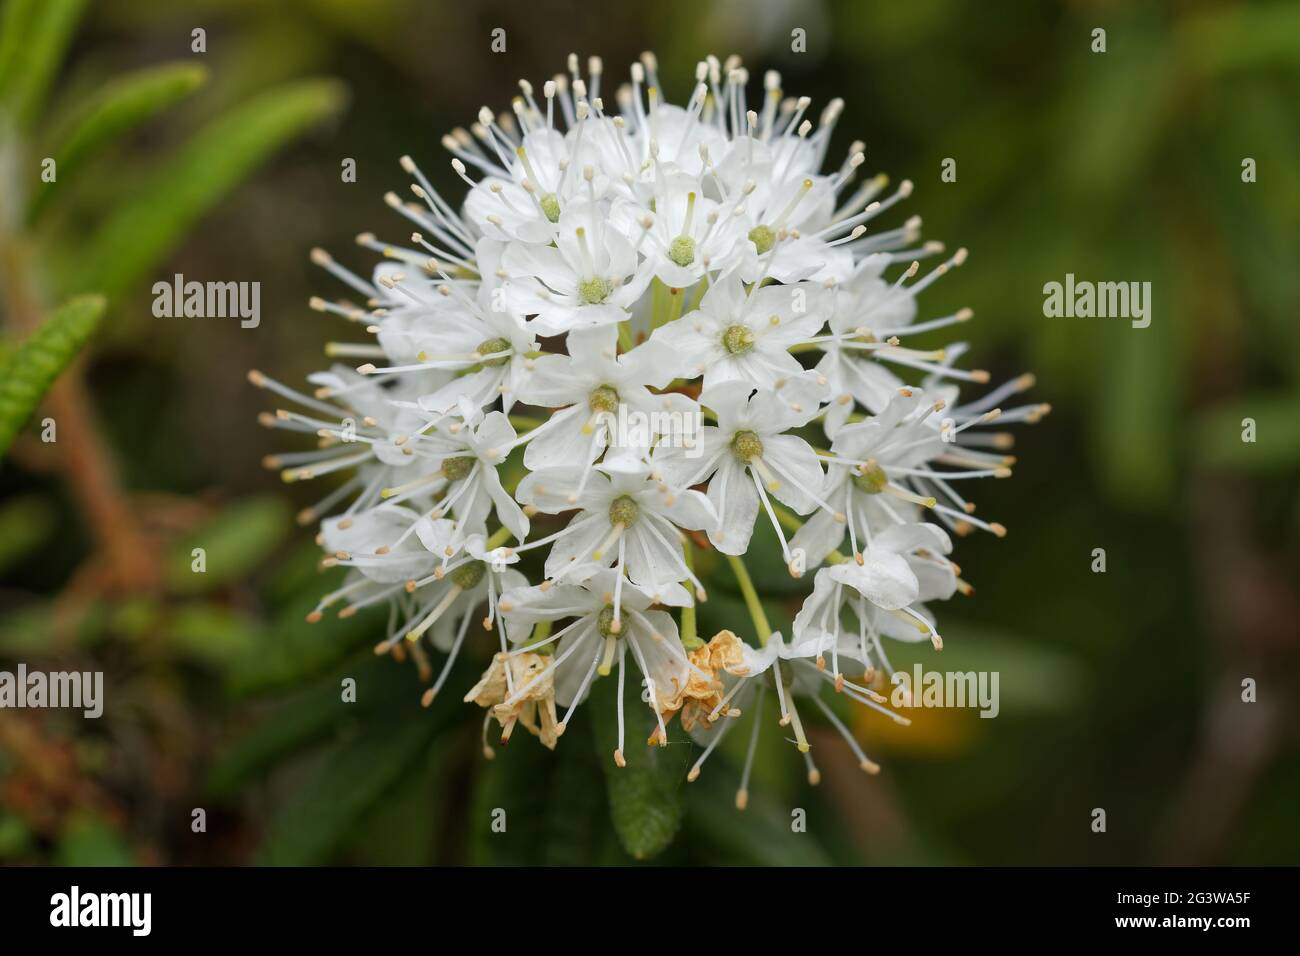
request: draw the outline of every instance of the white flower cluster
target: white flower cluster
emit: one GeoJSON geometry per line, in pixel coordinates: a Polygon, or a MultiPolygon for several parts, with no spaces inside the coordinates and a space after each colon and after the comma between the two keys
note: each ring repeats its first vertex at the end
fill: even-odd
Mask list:
{"type": "MultiPolygon", "coordinates": [[[[519,723],[552,748],[598,676],[634,672],[656,723],[649,743],[666,744],[673,715],[705,748],[689,779],[746,708],[756,710],[750,758],[767,689],[816,779],[797,697],[813,703],[871,771],[875,767],[822,695],[828,689],[895,717],[873,686],[893,671],[881,639],[942,644],[927,603],[969,590],[952,561],[949,532],[1006,531],[975,516],[956,481],[1009,475],[1009,435],[979,430],[992,421],[1034,421],[1046,406],[997,407],[1032,383],[1026,375],[971,401],[958,401],[958,386],[988,381],[987,373],[957,368],[964,345],[918,349],[900,342],[969,320],[970,309],[917,323],[916,296],[966,257],[963,249],[919,277],[921,260],[943,254],[942,243],[919,243],[920,218],[869,235],[868,224],[911,194],[909,181],[887,194],[887,177],[860,178],[864,146],[853,142],[843,162],[823,170],[842,101],[833,100],[813,123],[807,98],[785,97],[778,74],[767,72],[760,103],[746,104],[747,72],[736,59],[701,61],[685,107],[663,102],[654,57],[646,53],[608,104],[602,96],[600,59],[591,59],[584,79],[577,56],[540,91],[524,80],[509,114],[482,109],[477,123],[443,138],[468,193],[458,212],[407,157],[413,201],[385,198],[416,230],[405,243],[358,237],[385,258],[367,282],[318,249],[312,258],[362,297],[362,302],[312,300],[313,307],[360,323],[377,341],[329,346],[329,355],[366,360],[315,374],[307,396],[254,372],[251,379],[299,406],[263,416],[267,425],[319,436],[317,450],[276,456],[269,463],[292,481],[348,470],[352,476],[301,518],[320,522],[327,564],[351,569],[344,586],[323,598],[312,619],[340,603],[345,616],[382,601],[391,607],[388,634],[375,650],[413,655],[437,694],[477,620],[500,642],[488,671],[467,696],[501,724],[503,743],[519,723]],[[771,631],[744,562],[756,522],[770,522],[792,576],[816,572],[788,640],[771,631]],[[710,550],[709,567],[735,577],[753,618],[704,641],[697,636],[696,605],[708,596],[693,567],[710,550]],[[545,549],[543,579],[532,585],[516,565],[535,549],[545,549]],[[424,644],[447,655],[435,680],[424,644]]],[[[619,693],[617,764],[625,764],[623,693],[619,693]]]]}

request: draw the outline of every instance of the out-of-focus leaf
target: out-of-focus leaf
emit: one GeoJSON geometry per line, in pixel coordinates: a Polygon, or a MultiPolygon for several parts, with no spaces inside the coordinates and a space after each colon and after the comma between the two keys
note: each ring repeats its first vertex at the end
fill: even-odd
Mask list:
{"type": "Polygon", "coordinates": [[[130,866],[134,864],[129,849],[120,834],[100,817],[82,812],[70,818],[60,836],[56,849],[56,862],[61,866],[107,867],[112,866],[130,866]]]}
{"type": "Polygon", "coordinates": [[[617,718],[617,682],[614,676],[598,679],[592,690],[588,706],[595,724],[594,740],[597,754],[604,768],[611,821],[623,847],[634,859],[643,860],[653,857],[668,847],[680,827],[683,813],[683,787],[692,749],[674,722],[667,748],[647,746],[646,741],[655,727],[655,718],[640,698],[640,681],[630,651],[625,665],[628,669],[623,706],[626,725],[626,737],[623,749],[626,767],[615,766],[613,755],[618,745],[617,718]]]}
{"type": "Polygon", "coordinates": [[[278,87],[230,111],[206,125],[150,177],[152,189],[113,212],[86,247],[77,248],[59,263],[57,277],[62,288],[124,290],[162,260],[187,230],[271,153],[337,110],[345,99],[342,85],[330,80],[307,80],[278,87]]]}
{"type": "Polygon", "coordinates": [[[14,352],[0,372],[0,455],[4,454],[58,375],[74,359],[96,328],[105,308],[105,299],[97,294],[75,297],[55,310],[35,332],[14,352]]]}
{"type": "Polygon", "coordinates": [[[469,859],[473,865],[502,866],[540,865],[547,845],[546,822],[549,794],[548,777],[554,762],[567,747],[560,746],[553,755],[520,728],[518,740],[505,747],[495,747],[495,758],[478,767],[474,792],[469,859]]]}
{"type": "Polygon", "coordinates": [[[474,827],[470,847],[470,861],[476,865],[522,865],[541,866],[588,865],[601,859],[611,848],[619,863],[627,860],[613,845],[604,809],[605,796],[591,743],[590,721],[579,717],[570,727],[553,753],[520,729],[508,747],[496,747],[494,759],[479,768],[474,798],[474,827]],[[493,825],[504,822],[504,830],[493,825]]]}
{"type": "Polygon", "coordinates": [[[1110,357],[1101,364],[1095,422],[1098,470],[1114,499],[1128,504],[1155,508],[1167,503],[1177,474],[1175,451],[1183,437],[1182,419],[1178,413],[1178,398],[1182,383],[1182,365],[1185,355],[1178,286],[1161,258],[1160,238],[1134,222],[1123,239],[1116,241],[1104,274],[1120,280],[1150,281],[1151,297],[1146,304],[1149,327],[1135,329],[1128,318],[1075,319],[1079,334],[1095,338],[1110,357]],[[1130,251],[1129,266],[1122,265],[1118,256],[1124,248],[1130,251]]]}
{"type": "Polygon", "coordinates": [[[376,866],[417,866],[429,864],[436,849],[440,826],[443,820],[442,805],[450,794],[443,778],[446,754],[434,747],[424,761],[401,779],[390,794],[374,806],[353,828],[343,848],[342,856],[349,865],[376,866]]]}
{"type": "Polygon", "coordinates": [[[0,817],[0,860],[10,860],[25,852],[32,842],[32,833],[23,820],[16,816],[3,813],[0,817]]]}
{"type": "Polygon", "coordinates": [[[168,632],[175,650],[190,656],[219,666],[257,652],[263,631],[260,623],[257,619],[232,609],[203,604],[196,604],[175,609],[168,622],[168,632]]]}
{"type": "MultiPolygon", "coordinates": [[[[335,675],[285,701],[259,723],[246,731],[222,751],[209,774],[205,789],[215,798],[228,797],[280,759],[325,738],[332,732],[372,710],[379,701],[378,695],[370,693],[359,694],[356,703],[344,704],[341,699],[341,676],[335,675]]],[[[382,685],[385,676],[381,671],[395,666],[389,658],[367,660],[350,670],[360,689],[382,685]]]]}
{"type": "MultiPolygon", "coordinates": [[[[28,657],[50,649],[55,618],[52,607],[47,603],[37,603],[18,608],[0,617],[0,653],[15,657],[28,657]]],[[[79,616],[75,637],[77,645],[82,648],[88,648],[100,642],[107,633],[110,615],[108,605],[103,602],[93,602],[79,616]]]]}
{"type": "Polygon", "coordinates": [[[735,809],[732,791],[726,781],[739,778],[738,770],[718,762],[688,788],[685,834],[700,865],[829,866],[833,861],[815,835],[809,832],[797,833],[791,829],[789,815],[763,793],[752,794],[744,812],[735,809]]]}
{"type": "Polygon", "coordinates": [[[282,542],[290,526],[288,506],[280,499],[272,496],[250,498],[230,505],[198,531],[188,536],[171,556],[167,579],[174,590],[181,593],[197,593],[221,587],[244,578],[282,542]],[[193,550],[203,548],[206,571],[201,573],[193,570],[193,550]]]}
{"type": "MultiPolygon", "coordinates": [[[[90,157],[141,123],[197,90],[206,80],[207,70],[198,64],[173,63],[140,70],[115,79],[82,103],[56,126],[41,154],[57,159],[60,186],[90,157]]],[[[57,191],[48,189],[35,193],[28,217],[34,219],[46,202],[57,191]]]]}
{"type": "Polygon", "coordinates": [[[30,552],[45,542],[53,531],[55,520],[54,508],[47,499],[38,495],[26,495],[11,500],[0,506],[0,573],[4,572],[30,552]]]}
{"type": "Polygon", "coordinates": [[[455,694],[443,694],[427,711],[419,708],[419,691],[412,679],[394,686],[392,681],[382,686],[357,685],[358,701],[367,693],[381,693],[390,704],[364,717],[358,733],[332,750],[317,774],[274,816],[259,852],[259,862],[271,865],[308,865],[320,863],[347,837],[353,825],[394,787],[426,754],[431,741],[464,707],[455,694]]]}
{"type": "Polygon", "coordinates": [[[1121,47],[1101,56],[1086,53],[1075,65],[1078,78],[1071,88],[1073,96],[1056,114],[1063,128],[1057,134],[1059,141],[1072,142],[1072,148],[1058,152],[1068,183],[1096,202],[1096,197],[1122,195],[1124,189],[1148,167],[1164,132],[1164,124],[1173,114],[1167,105],[1177,89],[1175,67],[1158,34],[1134,30],[1126,36],[1121,47]],[[1088,129],[1088,136],[1076,137],[1074,130],[1088,129]]]}
{"type": "Polygon", "coordinates": [[[336,664],[363,644],[372,645],[387,636],[386,620],[381,609],[370,608],[346,619],[329,613],[316,623],[309,623],[305,616],[315,608],[318,596],[336,586],[341,578],[336,575],[320,577],[319,589],[305,592],[285,607],[265,633],[263,641],[255,651],[233,664],[228,675],[228,686],[231,693],[237,696],[265,693],[281,687],[296,685],[321,673],[336,664]]]}
{"type": "Polygon", "coordinates": [[[1300,35],[1300,8],[1293,4],[1275,3],[1204,8],[1178,23],[1175,38],[1189,67],[1201,73],[1211,75],[1234,69],[1255,69],[1275,65],[1300,66],[1300,53],[1295,38],[1300,35]]]}
{"type": "Polygon", "coordinates": [[[62,59],[85,6],[85,0],[7,0],[0,25],[0,111],[7,111],[24,124],[31,123],[41,107],[49,84],[62,59]]]}
{"type": "Polygon", "coordinates": [[[1195,449],[1198,459],[1207,466],[1253,472],[1294,469],[1300,464],[1300,394],[1252,395],[1202,414],[1195,426],[1195,449]],[[1243,442],[1243,419],[1252,418],[1255,423],[1255,442],[1243,442]]]}

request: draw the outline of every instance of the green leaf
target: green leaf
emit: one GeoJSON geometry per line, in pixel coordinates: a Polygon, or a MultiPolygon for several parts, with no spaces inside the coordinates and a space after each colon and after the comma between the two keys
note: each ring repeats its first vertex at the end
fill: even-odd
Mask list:
{"type": "MultiPolygon", "coordinates": [[[[424,759],[435,736],[463,713],[463,704],[455,693],[441,694],[427,711],[419,706],[420,691],[411,669],[391,665],[372,683],[357,682],[358,703],[371,693],[387,704],[377,711],[363,716],[358,732],[331,752],[313,780],[304,787],[273,818],[261,848],[258,862],[270,865],[312,865],[327,861],[334,849],[347,839],[355,824],[424,759]]],[[[356,706],[339,701],[338,708],[356,706]]],[[[462,670],[459,675],[462,682],[469,676],[462,670]]]]}
{"type": "Polygon", "coordinates": [[[256,617],[234,609],[200,603],[178,608],[169,616],[167,631],[173,647],[185,656],[217,665],[224,665],[257,653],[263,634],[261,623],[256,617]]]}
{"type": "MultiPolygon", "coordinates": [[[[56,126],[40,154],[56,159],[60,184],[66,183],[72,173],[82,166],[84,162],[138,125],[197,90],[206,80],[208,71],[202,66],[185,63],[173,63],[136,71],[114,80],[80,104],[56,126]]],[[[63,193],[45,189],[35,193],[29,215],[34,221],[49,196],[63,193]]]]}
{"type": "Polygon", "coordinates": [[[341,661],[363,644],[373,645],[387,634],[383,608],[375,606],[343,619],[331,612],[314,624],[305,619],[315,609],[319,596],[337,587],[343,579],[342,575],[330,574],[321,577],[312,588],[298,596],[277,615],[255,651],[233,664],[228,675],[228,690],[235,696],[253,695],[297,684],[320,674],[341,661]]]}
{"type": "Polygon", "coordinates": [[[59,866],[96,867],[112,867],[129,866],[133,864],[129,849],[121,835],[102,818],[82,811],[70,818],[59,838],[56,850],[56,861],[59,866]]]}
{"type": "Polygon", "coordinates": [[[168,567],[169,584],[175,592],[189,594],[212,590],[243,579],[283,541],[291,527],[288,506],[277,496],[253,497],[233,504],[217,515],[204,527],[189,535],[171,554],[168,567]],[[195,548],[203,548],[206,571],[200,573],[192,570],[195,548]]]}
{"type": "Polygon", "coordinates": [[[595,747],[605,772],[611,821],[623,847],[634,859],[643,860],[653,857],[669,846],[681,825],[683,813],[682,790],[691,755],[691,746],[674,723],[667,747],[647,746],[646,741],[655,727],[655,717],[640,699],[638,679],[629,653],[625,666],[630,668],[624,699],[626,734],[623,750],[626,766],[616,767],[613,754],[618,745],[617,722],[617,680],[612,676],[596,680],[588,706],[595,724],[595,747]]]}
{"type": "Polygon", "coordinates": [[[110,294],[125,289],[156,266],[195,223],[272,153],[341,107],[344,97],[343,86],[331,80],[308,80],[281,86],[225,113],[202,128],[174,156],[151,174],[149,191],[113,212],[88,244],[69,253],[56,267],[61,288],[100,288],[110,294]]]}
{"type": "Polygon", "coordinates": [[[75,357],[94,331],[104,311],[105,299],[97,294],[74,298],[59,308],[14,352],[0,373],[0,455],[4,454],[58,375],[75,357]]]}
{"type": "Polygon", "coordinates": [[[686,829],[695,863],[702,865],[829,866],[834,862],[815,835],[808,833],[796,833],[791,828],[789,814],[764,792],[753,793],[744,812],[736,810],[734,804],[734,785],[739,776],[738,769],[715,759],[716,763],[691,786],[687,809],[686,829]]]}
{"type": "Polygon", "coordinates": [[[1174,39],[1186,64],[1200,75],[1212,76],[1236,69],[1261,69],[1273,66],[1300,67],[1300,53],[1294,40],[1300,33],[1300,10],[1294,4],[1252,4],[1228,8],[1208,8],[1178,19],[1174,39]]]}
{"type": "Polygon", "coordinates": [[[0,860],[12,860],[27,852],[34,842],[34,835],[21,818],[10,814],[0,813],[0,860]]]}
{"type": "Polygon", "coordinates": [[[9,0],[0,23],[0,105],[22,125],[28,125],[36,116],[44,100],[46,90],[62,59],[85,5],[85,0],[9,0]]]}
{"type": "Polygon", "coordinates": [[[603,809],[605,789],[596,783],[600,772],[592,749],[590,722],[581,715],[572,724],[553,753],[520,728],[507,747],[495,747],[495,758],[479,766],[474,793],[469,862],[473,865],[590,866],[604,861],[606,848],[617,854],[617,863],[627,860],[615,847],[603,809]],[[505,830],[494,828],[500,811],[504,813],[505,830]]]}
{"type": "Polygon", "coordinates": [[[1258,394],[1241,398],[1202,414],[1197,421],[1195,431],[1195,449],[1198,459],[1207,466],[1257,473],[1293,470],[1300,461],[1300,394],[1258,394]],[[1255,422],[1255,441],[1242,441],[1243,421],[1248,418],[1255,422]]]}
{"type": "MultiPolygon", "coordinates": [[[[281,759],[326,738],[341,727],[373,709],[378,701],[375,694],[360,694],[355,704],[341,704],[341,674],[336,674],[295,695],[258,724],[247,730],[221,751],[209,774],[205,787],[206,792],[218,799],[229,797],[281,759]]],[[[375,687],[385,679],[381,669],[393,669],[394,665],[390,658],[372,658],[349,669],[359,688],[375,687]]]]}

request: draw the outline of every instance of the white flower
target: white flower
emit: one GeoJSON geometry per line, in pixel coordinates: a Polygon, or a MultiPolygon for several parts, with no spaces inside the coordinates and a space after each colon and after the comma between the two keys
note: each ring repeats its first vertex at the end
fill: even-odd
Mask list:
{"type": "Polygon", "coordinates": [[[629,236],[647,232],[642,248],[649,261],[651,273],[669,288],[686,289],[693,286],[710,271],[727,268],[739,243],[745,240],[744,222],[705,194],[706,184],[698,177],[673,172],[663,175],[655,185],[651,207],[644,203],[627,200],[616,202],[613,208],[613,219],[629,236]]]}
{"type": "Polygon", "coordinates": [[[425,278],[413,279],[391,268],[385,268],[376,281],[395,290],[376,327],[379,344],[394,365],[378,366],[371,362],[357,368],[359,373],[372,377],[405,376],[427,369],[459,374],[447,375],[439,387],[419,394],[417,408],[436,413],[448,412],[464,398],[480,408],[501,397],[507,413],[518,396],[519,385],[539,344],[521,316],[501,306],[484,308],[479,302],[445,282],[436,285],[425,278]]]}
{"type": "MultiPolygon", "coordinates": [[[[464,217],[489,237],[499,240],[548,245],[555,239],[557,223],[563,210],[575,199],[604,198],[611,182],[600,160],[600,152],[588,143],[584,146],[575,129],[566,134],[550,128],[537,128],[526,133],[521,144],[515,148],[508,170],[487,161],[480,164],[491,174],[471,186],[464,205],[464,217]],[[582,174],[582,169],[595,162],[590,182],[582,174]]],[[[459,159],[452,161],[458,173],[469,182],[464,163],[459,159]]]]}
{"type": "Polygon", "coordinates": [[[609,223],[606,209],[590,203],[569,205],[560,215],[554,246],[511,244],[502,256],[502,269],[506,276],[503,293],[507,306],[523,314],[534,316],[529,325],[541,334],[554,335],[585,326],[612,324],[623,321],[650,281],[650,272],[640,264],[634,242],[609,223]]]}
{"type": "Polygon", "coordinates": [[[825,420],[828,434],[834,434],[851,413],[855,400],[872,413],[879,413],[905,382],[884,363],[931,372],[937,376],[979,381],[987,380],[987,373],[978,370],[962,372],[942,363],[949,357],[947,350],[920,351],[900,346],[899,338],[963,323],[974,315],[968,308],[937,319],[915,324],[917,294],[966,260],[966,250],[962,249],[919,281],[906,286],[905,281],[915,276],[920,268],[919,257],[943,250],[942,243],[928,244],[895,283],[883,278],[884,270],[899,257],[878,252],[863,258],[848,281],[834,285],[828,293],[830,334],[819,345],[826,354],[816,367],[828,379],[834,400],[825,420]]]}
{"type": "Polygon", "coordinates": [[[683,449],[660,446],[653,457],[654,466],[671,486],[687,487],[708,479],[708,498],[720,517],[720,525],[708,534],[714,546],[727,554],[741,555],[747,550],[760,504],[767,510],[794,574],[802,573],[793,560],[768,494],[801,515],[825,504],[819,496],[825,479],[815,451],[805,440],[787,431],[805,424],[817,415],[819,386],[814,372],[787,380],[782,389],[754,389],[748,382],[731,381],[702,392],[701,403],[715,412],[719,425],[702,428],[700,456],[692,458],[683,449]]]}
{"type": "MultiPolygon", "coordinates": [[[[387,604],[390,619],[376,650],[414,659],[433,699],[482,622],[496,644],[491,664],[467,696],[500,724],[503,743],[519,724],[552,748],[595,678],[619,665],[619,743],[614,760],[623,766],[622,665],[630,649],[658,727],[648,743],[665,744],[672,715],[706,747],[689,780],[744,711],[759,711],[769,687],[815,782],[801,710],[810,702],[847,740],[865,769],[876,769],[823,698],[825,686],[898,719],[867,684],[890,666],[882,638],[941,643],[929,602],[972,591],[949,558],[951,538],[976,528],[1006,534],[956,491],[958,480],[1009,475],[1011,435],[982,425],[1040,419],[1047,405],[999,406],[1034,381],[1026,375],[960,403],[958,387],[989,380],[986,372],[957,367],[967,344],[917,345],[912,338],[968,321],[970,309],[918,322],[916,297],[967,257],[962,249],[921,276],[921,260],[943,253],[943,244],[921,241],[919,216],[876,228],[913,187],[866,175],[864,145],[854,141],[838,163],[829,154],[843,104],[836,98],[814,115],[808,97],[788,97],[770,70],[756,99],[739,58],[701,60],[685,105],[664,103],[656,58],[644,53],[625,85],[605,85],[602,61],[577,57],[538,90],[523,80],[507,114],[481,109],[474,124],[444,136],[454,173],[469,189],[462,202],[443,197],[409,157],[401,157],[413,196],[384,200],[408,225],[400,243],[365,232],[356,241],[384,259],[365,279],[319,249],[310,258],[346,286],[345,297],[310,303],[373,337],[326,345],[337,364],[308,378],[316,390],[306,395],[255,372],[249,379],[293,404],[261,418],[267,426],[312,437],[318,445],[265,459],[288,482],[352,472],[298,518],[319,525],[325,566],[346,568],[346,579],[322,598],[308,620],[387,604]],[[706,644],[696,638],[696,607],[717,564],[731,565],[760,640],[772,632],[745,563],[760,509],[773,527],[792,576],[824,563],[792,625],[754,649],[724,630],[706,644]],[[534,514],[563,515],[552,532],[528,541],[534,514]],[[863,668],[862,684],[845,679],[844,660],[863,668]],[[427,647],[447,655],[435,681],[427,647]],[[727,561],[707,558],[698,531],[727,561]]],[[[757,714],[737,802],[743,806],[760,725],[757,714]]]]}
{"type": "Polygon", "coordinates": [[[684,562],[680,529],[711,531],[718,523],[717,513],[707,497],[696,490],[673,490],[645,473],[568,468],[532,472],[521,483],[516,493],[518,500],[541,512],[555,514],[578,508],[578,512],[562,531],[524,547],[528,549],[544,542],[554,542],[544,568],[548,579],[571,579],[611,565],[660,602],[680,607],[691,602],[680,582],[690,579],[697,588],[703,588],[684,562]]]}
{"type": "Polygon", "coordinates": [[[936,649],[942,649],[942,640],[933,625],[933,618],[920,602],[949,599],[959,585],[952,564],[944,556],[951,551],[951,541],[941,529],[931,523],[892,526],[880,534],[875,545],[857,559],[845,561],[820,569],[814,578],[814,588],[795,619],[793,631],[799,649],[821,662],[830,654],[832,675],[841,678],[840,657],[845,656],[868,667],[867,681],[873,661],[878,661],[892,674],[892,670],[880,641],[880,635],[911,643],[929,638],[936,649]],[[843,623],[846,610],[858,620],[854,631],[845,631],[843,623]]]}
{"type": "MultiPolygon", "coordinates": [[[[554,679],[556,702],[567,709],[556,730],[562,734],[574,710],[585,698],[595,675],[607,676],[618,665],[618,745],[613,758],[623,767],[624,731],[623,704],[624,660],[629,649],[643,678],[643,699],[654,712],[666,743],[661,712],[685,683],[691,667],[682,648],[676,623],[669,613],[649,609],[653,598],[612,571],[600,571],[581,584],[560,584],[517,589],[502,595],[500,606],[507,618],[523,625],[577,618],[541,641],[516,648],[511,654],[531,653],[554,643],[550,664],[531,680],[554,679]]],[[[521,698],[530,690],[531,681],[515,689],[512,697],[521,698]]]]}
{"type": "Polygon", "coordinates": [[[750,738],[736,798],[736,808],[744,810],[748,802],[750,777],[760,735],[768,690],[775,690],[780,726],[792,729],[796,747],[803,757],[810,783],[816,783],[821,778],[813,760],[797,698],[813,704],[847,743],[858,759],[861,768],[870,773],[877,773],[880,767],[867,757],[853,735],[821,696],[828,684],[838,692],[905,725],[911,722],[883,706],[887,700],[871,689],[831,675],[811,661],[803,649],[786,644],[778,631],[770,635],[765,645],[756,649],[744,645],[742,664],[726,668],[721,675],[726,691],[702,725],[697,725],[691,735],[705,748],[688,773],[688,782],[697,779],[704,764],[725,736],[744,714],[752,714],[750,738]]]}
{"type": "MultiPolygon", "coordinates": [[[[495,510],[497,519],[521,542],[527,536],[529,523],[519,506],[503,487],[497,470],[515,443],[518,436],[505,414],[494,411],[485,416],[476,408],[463,403],[459,420],[440,419],[423,433],[411,436],[413,453],[432,462],[436,470],[405,484],[383,489],[382,497],[394,503],[441,494],[440,498],[425,513],[425,518],[438,519],[449,513],[453,519],[448,540],[440,546],[447,559],[457,553],[471,534],[484,534],[489,515],[495,510]]],[[[429,524],[416,525],[411,530],[428,533],[429,524]]]]}
{"type": "Polygon", "coordinates": [[[607,466],[619,461],[629,468],[647,455],[655,437],[671,424],[696,421],[699,407],[688,397],[678,393],[652,393],[649,388],[663,388],[673,377],[669,356],[661,345],[647,342],[620,356],[617,351],[617,330],[611,326],[572,331],[567,338],[568,355],[545,355],[536,360],[522,385],[521,398],[529,404],[560,409],[544,424],[526,437],[525,466],[532,470],[552,467],[590,464],[608,447],[607,466]]]}
{"type": "Polygon", "coordinates": [[[819,291],[816,287],[787,285],[745,290],[736,271],[721,275],[704,294],[699,309],[656,330],[651,339],[671,349],[673,371],[680,376],[690,378],[702,376],[704,388],[710,389],[725,382],[737,381],[771,389],[784,379],[805,371],[789,350],[792,345],[812,339],[824,323],[824,316],[817,311],[798,311],[811,305],[808,294],[819,291]]]}

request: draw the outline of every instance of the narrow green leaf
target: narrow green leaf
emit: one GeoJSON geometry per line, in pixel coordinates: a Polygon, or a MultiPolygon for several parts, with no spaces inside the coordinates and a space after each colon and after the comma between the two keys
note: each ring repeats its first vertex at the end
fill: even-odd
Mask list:
{"type": "Polygon", "coordinates": [[[715,759],[701,778],[692,785],[687,805],[686,828],[694,863],[699,865],[792,866],[829,866],[834,862],[816,835],[810,832],[796,833],[791,829],[789,812],[763,791],[752,794],[745,811],[738,811],[734,805],[734,788],[740,770],[715,759]]]}
{"type": "MultiPolygon", "coordinates": [[[[140,124],[197,90],[206,80],[208,71],[202,66],[185,63],[174,63],[140,70],[115,79],[76,107],[68,116],[56,124],[40,154],[54,158],[58,165],[59,184],[63,185],[88,159],[140,124]]],[[[28,218],[34,220],[51,196],[66,194],[60,190],[43,189],[34,192],[28,218]]]]}
{"type": "Polygon", "coordinates": [[[76,356],[94,331],[105,309],[105,299],[98,295],[87,295],[72,299],[54,312],[10,357],[0,372],[0,455],[4,454],[58,375],[76,356]]]}
{"type": "Polygon", "coordinates": [[[481,764],[476,777],[469,856],[470,865],[513,866],[563,866],[599,864],[608,845],[623,863],[627,861],[615,847],[603,809],[606,800],[590,738],[590,722],[581,717],[572,724],[553,753],[521,730],[513,736],[508,747],[495,747],[495,758],[481,764]]]}
{"type": "Polygon", "coordinates": [[[129,866],[133,864],[130,850],[121,834],[102,818],[85,811],[79,811],[69,819],[60,835],[56,849],[56,862],[61,866],[90,867],[114,867],[129,866]]]}
{"type": "Polygon", "coordinates": [[[56,266],[61,288],[99,288],[110,294],[124,289],[155,267],[194,224],[266,158],[307,129],[336,111],[343,103],[344,89],[337,81],[308,80],[277,88],[233,109],[206,125],[150,176],[151,189],[114,211],[86,247],[77,248],[56,266]]]}
{"type": "MultiPolygon", "coordinates": [[[[312,865],[327,861],[332,851],[347,838],[354,824],[423,760],[434,737],[464,711],[457,694],[442,694],[427,711],[419,706],[419,690],[410,669],[400,669],[408,677],[397,686],[389,680],[382,686],[357,683],[358,702],[368,694],[380,694],[391,703],[379,711],[363,717],[359,732],[331,752],[316,777],[274,816],[261,848],[258,862],[271,865],[312,865]]],[[[354,706],[340,702],[339,708],[354,706]]],[[[395,664],[388,671],[399,671],[395,664]]]]}
{"type": "Polygon", "coordinates": [[[243,579],[283,541],[291,527],[288,506],[276,496],[253,497],[230,505],[197,531],[188,535],[171,554],[168,569],[168,580],[173,590],[189,594],[212,590],[243,579]],[[202,549],[205,570],[201,573],[194,570],[194,549],[202,549]]]}
{"type": "Polygon", "coordinates": [[[315,610],[319,597],[338,587],[345,577],[341,574],[329,573],[318,578],[311,587],[295,597],[277,613],[255,652],[233,663],[227,674],[227,690],[236,697],[267,693],[280,688],[297,686],[333,667],[363,645],[372,646],[387,635],[384,608],[373,606],[349,617],[339,617],[333,610],[313,624],[306,617],[315,610]]]}
{"type": "Polygon", "coordinates": [[[85,0],[9,0],[0,23],[0,99],[6,111],[22,125],[29,125],[36,116],[44,101],[46,91],[62,59],[85,5],[85,0]]]}
{"type": "Polygon", "coordinates": [[[35,836],[22,819],[12,814],[0,813],[0,861],[12,861],[26,853],[35,841],[35,836]]]}
{"type": "Polygon", "coordinates": [[[178,654],[219,667],[255,654],[263,640],[264,631],[261,622],[254,616],[237,609],[202,603],[174,608],[167,621],[167,631],[171,646],[178,654]]]}
{"type": "Polygon", "coordinates": [[[1211,467],[1258,474],[1271,472],[1282,473],[1295,469],[1300,460],[1300,394],[1261,393],[1243,397],[1205,412],[1197,419],[1194,432],[1196,457],[1203,464],[1211,467]],[[1243,441],[1247,418],[1253,422],[1253,441],[1243,441]]]}
{"type": "Polygon", "coordinates": [[[1300,7],[1280,3],[1204,9],[1177,20],[1173,38],[1188,66],[1199,74],[1213,76],[1236,69],[1259,69],[1276,66],[1300,67],[1300,52],[1295,41],[1300,29],[1300,7]]]}
{"type": "MultiPolygon", "coordinates": [[[[341,700],[341,676],[332,675],[287,700],[261,722],[246,730],[221,751],[207,778],[204,791],[216,799],[227,798],[279,761],[327,737],[345,724],[372,710],[378,701],[373,693],[360,694],[355,704],[343,704],[341,700]]],[[[382,668],[393,669],[395,665],[389,658],[367,660],[349,669],[360,688],[374,687],[383,681],[382,668]]]]}
{"type": "MultiPolygon", "coordinates": [[[[595,724],[595,747],[605,771],[611,821],[623,847],[634,859],[643,860],[653,857],[669,846],[681,824],[683,812],[682,792],[692,748],[674,723],[667,748],[648,746],[646,742],[655,727],[655,717],[640,699],[638,678],[627,680],[623,705],[626,725],[626,737],[623,750],[626,767],[617,767],[612,756],[618,745],[617,720],[617,680],[612,676],[596,681],[588,706],[595,724]]],[[[630,654],[625,666],[633,667],[630,654]]]]}

